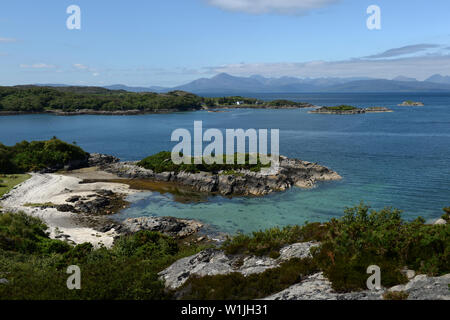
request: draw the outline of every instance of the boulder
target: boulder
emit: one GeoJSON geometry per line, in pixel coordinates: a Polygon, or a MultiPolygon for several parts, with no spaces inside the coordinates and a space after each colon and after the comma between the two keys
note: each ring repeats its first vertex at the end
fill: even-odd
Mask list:
{"type": "Polygon", "coordinates": [[[172,217],[141,217],[139,218],[130,218],[124,221],[123,226],[130,231],[128,232],[134,233],[143,230],[156,231],[171,236],[178,238],[183,238],[191,235],[199,231],[203,225],[198,221],[183,219],[179,219],[172,217]]]}

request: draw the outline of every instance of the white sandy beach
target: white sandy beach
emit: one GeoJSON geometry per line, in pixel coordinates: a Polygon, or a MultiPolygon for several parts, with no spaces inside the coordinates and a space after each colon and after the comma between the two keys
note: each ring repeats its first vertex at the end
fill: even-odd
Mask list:
{"type": "Polygon", "coordinates": [[[60,212],[53,208],[48,208],[44,209],[40,208],[23,206],[27,204],[38,204],[51,203],[56,205],[65,204],[67,199],[73,196],[87,196],[92,194],[99,190],[109,190],[117,194],[128,195],[139,192],[135,190],[130,189],[128,185],[116,183],[96,183],[80,184],[81,179],[76,177],[57,174],[40,174],[34,173],[30,179],[17,186],[9,193],[7,198],[0,203],[4,211],[8,211],[15,212],[22,211],[30,215],[41,218],[47,225],[52,239],[61,234],[68,235],[67,239],[72,241],[76,244],[87,242],[91,243],[96,247],[103,245],[107,247],[111,247],[116,233],[114,229],[105,233],[99,232],[93,229],[80,225],[75,218],[78,213],[66,212],[60,212]]]}

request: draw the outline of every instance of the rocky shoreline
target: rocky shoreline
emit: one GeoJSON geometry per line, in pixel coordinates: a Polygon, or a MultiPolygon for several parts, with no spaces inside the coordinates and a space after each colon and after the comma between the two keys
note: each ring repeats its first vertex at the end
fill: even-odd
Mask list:
{"type": "Polygon", "coordinates": [[[347,115],[361,114],[372,113],[378,113],[393,112],[393,110],[383,107],[377,107],[361,108],[357,108],[349,110],[331,110],[326,107],[322,107],[315,110],[309,111],[309,113],[314,114],[326,114],[347,115]]]}
{"type": "Polygon", "coordinates": [[[281,156],[278,170],[272,170],[257,172],[252,172],[248,170],[240,170],[233,174],[227,174],[223,172],[214,173],[204,172],[195,173],[183,172],[168,172],[156,173],[150,170],[137,166],[136,162],[121,162],[115,161],[109,164],[102,165],[102,169],[123,178],[134,179],[150,179],[156,181],[171,182],[190,187],[196,191],[227,196],[263,196],[278,191],[283,191],[295,186],[303,188],[313,188],[318,181],[324,181],[339,180],[343,178],[337,173],[325,167],[318,164],[296,159],[291,159],[281,156]]]}

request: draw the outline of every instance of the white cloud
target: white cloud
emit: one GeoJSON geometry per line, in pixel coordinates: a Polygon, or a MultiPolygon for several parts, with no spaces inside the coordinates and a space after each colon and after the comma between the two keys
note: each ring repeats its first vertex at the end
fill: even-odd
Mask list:
{"type": "Polygon", "coordinates": [[[56,66],[44,63],[37,63],[30,65],[24,64],[20,64],[20,68],[29,69],[52,69],[56,68],[56,66]]]}
{"type": "Polygon", "coordinates": [[[0,43],[7,43],[16,42],[16,39],[8,38],[1,38],[0,36],[0,43]]]}
{"type": "Polygon", "coordinates": [[[413,54],[425,51],[431,49],[439,48],[442,46],[435,44],[417,44],[415,45],[411,45],[398,48],[395,48],[391,49],[379,54],[373,55],[366,57],[367,58],[374,59],[383,58],[387,58],[406,55],[413,54]]]}
{"type": "Polygon", "coordinates": [[[206,0],[210,5],[218,7],[225,10],[235,11],[239,11],[253,14],[272,13],[272,12],[286,14],[302,14],[308,11],[324,7],[330,5],[339,1],[340,0],[206,0]]]}
{"type": "Polygon", "coordinates": [[[393,78],[400,75],[424,80],[430,76],[437,73],[450,75],[450,55],[426,55],[418,57],[413,57],[377,60],[363,59],[353,59],[337,61],[316,61],[292,63],[265,63],[243,64],[233,64],[210,68],[212,73],[221,73],[223,72],[241,76],[248,76],[256,74],[268,77],[274,77],[289,76],[305,78],[336,77],[355,77],[388,78],[393,78]]]}
{"type": "Polygon", "coordinates": [[[81,64],[73,64],[73,68],[74,67],[79,70],[89,70],[89,67],[85,65],[81,64]]]}

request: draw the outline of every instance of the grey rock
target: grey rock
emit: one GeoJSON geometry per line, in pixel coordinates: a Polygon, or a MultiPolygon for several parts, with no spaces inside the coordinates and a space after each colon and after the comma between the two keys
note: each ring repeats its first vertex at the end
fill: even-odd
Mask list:
{"type": "Polygon", "coordinates": [[[367,290],[358,292],[344,293],[338,293],[333,290],[331,282],[320,272],[306,277],[301,282],[290,287],[278,293],[271,295],[263,300],[381,300],[383,291],[371,291],[367,290]]]}
{"type": "Polygon", "coordinates": [[[91,167],[98,167],[102,168],[113,163],[115,163],[119,161],[119,159],[113,156],[104,154],[94,153],[90,153],[88,161],[88,165],[91,167]]]}
{"type": "Polygon", "coordinates": [[[233,268],[231,266],[231,261],[222,251],[214,249],[207,249],[193,256],[187,257],[179,260],[166,269],[159,273],[161,277],[165,282],[166,288],[175,289],[181,286],[193,275],[201,277],[211,275],[227,274],[233,272],[233,268]]]}
{"type": "Polygon", "coordinates": [[[129,218],[123,222],[123,226],[129,230],[129,232],[134,233],[143,230],[156,231],[175,237],[179,238],[183,238],[191,235],[197,232],[201,229],[203,225],[199,222],[194,220],[180,219],[172,217],[142,217],[138,218],[129,218]]]}
{"type": "Polygon", "coordinates": [[[447,224],[447,221],[441,218],[434,222],[434,225],[443,225],[447,224]]]}
{"type": "Polygon", "coordinates": [[[425,275],[418,275],[414,277],[411,281],[404,285],[400,285],[390,288],[389,291],[396,292],[402,291],[409,294],[408,300],[450,300],[450,291],[449,287],[450,281],[450,274],[439,277],[429,277],[425,275]]]}
{"type": "Polygon", "coordinates": [[[3,278],[1,279],[0,280],[0,285],[4,285],[9,283],[9,281],[7,279],[3,278]]]}
{"type": "Polygon", "coordinates": [[[306,242],[302,243],[296,243],[285,247],[280,250],[280,255],[279,259],[284,260],[289,260],[293,258],[298,258],[302,259],[304,258],[311,257],[311,253],[310,252],[311,248],[320,246],[319,245],[319,243],[311,242],[306,242]]]}
{"type": "Polygon", "coordinates": [[[150,179],[158,181],[173,182],[190,187],[197,191],[211,193],[217,193],[223,195],[257,196],[266,195],[275,191],[283,191],[294,186],[309,188],[314,186],[317,181],[338,180],[342,178],[335,172],[323,166],[305,161],[295,159],[291,159],[281,156],[279,167],[259,172],[252,172],[248,170],[241,170],[236,174],[230,174],[201,172],[197,173],[181,172],[170,172],[154,173],[153,171],[137,166],[136,162],[115,162],[103,169],[121,177],[135,179],[150,179]]]}
{"type": "Polygon", "coordinates": [[[283,252],[278,259],[273,259],[265,256],[261,257],[252,256],[243,258],[239,256],[227,256],[223,251],[216,249],[211,249],[205,250],[193,256],[182,259],[177,261],[168,268],[161,272],[160,275],[165,281],[166,286],[172,289],[176,289],[185,283],[193,275],[197,276],[227,274],[234,272],[238,272],[246,276],[257,273],[261,273],[269,269],[278,267],[284,261],[289,259],[306,257],[310,255],[309,249],[317,245],[317,244],[310,242],[299,244],[293,244],[282,249],[283,252]]]}

